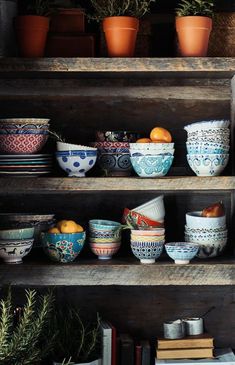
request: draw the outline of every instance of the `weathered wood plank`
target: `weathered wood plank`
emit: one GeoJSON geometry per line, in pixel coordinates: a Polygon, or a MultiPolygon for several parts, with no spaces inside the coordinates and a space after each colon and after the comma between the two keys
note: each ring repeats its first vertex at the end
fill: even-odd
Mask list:
{"type": "Polygon", "coordinates": [[[114,58],[116,59],[108,58],[51,58],[32,59],[12,58],[2,58],[0,61],[0,73],[18,72],[19,73],[24,72],[29,73],[33,72],[40,73],[46,73],[50,72],[57,73],[110,73],[113,75],[123,73],[162,73],[160,74],[169,73],[175,74],[186,73],[191,73],[196,74],[200,77],[207,72],[219,76],[227,77],[232,76],[235,72],[235,58],[114,58]]]}
{"type": "Polygon", "coordinates": [[[157,262],[153,265],[142,265],[137,261],[127,260],[113,260],[109,262],[99,262],[95,260],[89,262],[80,260],[73,264],[68,265],[46,264],[31,264],[25,263],[18,266],[14,266],[14,270],[7,270],[7,265],[0,265],[0,284],[3,285],[11,283],[11,285],[24,286],[97,286],[119,285],[126,286],[158,286],[163,285],[167,286],[174,285],[178,286],[181,285],[191,286],[200,285],[235,285],[235,260],[221,261],[199,261],[191,263],[188,265],[178,265],[168,262],[157,262]]]}
{"type": "Polygon", "coordinates": [[[235,176],[205,177],[180,177],[169,177],[142,179],[137,177],[125,178],[117,177],[119,178],[97,178],[85,178],[81,179],[77,178],[21,178],[0,178],[0,195],[11,194],[43,194],[54,193],[58,194],[63,193],[79,192],[114,191],[147,191],[151,192],[158,191],[207,191],[219,191],[217,190],[227,191],[235,189],[235,176]]]}

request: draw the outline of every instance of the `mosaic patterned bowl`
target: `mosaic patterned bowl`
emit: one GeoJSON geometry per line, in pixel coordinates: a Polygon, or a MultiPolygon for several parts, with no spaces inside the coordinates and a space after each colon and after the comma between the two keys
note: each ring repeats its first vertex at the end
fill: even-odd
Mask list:
{"type": "Polygon", "coordinates": [[[69,263],[75,260],[83,248],[86,236],[86,232],[80,232],[82,233],[64,234],[42,233],[43,248],[48,257],[53,261],[63,263],[69,263]]]}
{"type": "Polygon", "coordinates": [[[174,260],[176,264],[188,264],[192,258],[193,259],[197,254],[199,249],[199,244],[195,243],[183,242],[174,242],[170,243],[167,243],[165,246],[166,251],[168,255],[168,256],[174,260]]]}
{"type": "Polygon", "coordinates": [[[159,258],[162,253],[164,245],[165,240],[158,242],[139,242],[131,240],[131,249],[136,258],[138,258],[142,264],[151,264],[155,263],[155,260],[159,258]]]}
{"type": "Polygon", "coordinates": [[[43,147],[47,141],[48,137],[48,134],[1,134],[0,137],[0,151],[1,153],[12,154],[31,154],[38,153],[43,147]]]}
{"type": "Polygon", "coordinates": [[[174,157],[170,155],[159,155],[153,156],[154,155],[150,156],[131,157],[131,163],[136,173],[141,177],[160,177],[165,176],[168,172],[172,164],[174,157]]]}
{"type": "Polygon", "coordinates": [[[85,177],[86,172],[87,172],[95,165],[97,158],[97,150],[82,150],[78,151],[70,151],[56,152],[56,157],[59,164],[62,169],[67,173],[69,177],[85,177]]]}

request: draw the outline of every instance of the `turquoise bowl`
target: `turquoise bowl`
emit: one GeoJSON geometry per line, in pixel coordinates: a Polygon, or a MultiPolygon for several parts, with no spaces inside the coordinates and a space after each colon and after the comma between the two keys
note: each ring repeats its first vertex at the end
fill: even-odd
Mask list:
{"type": "Polygon", "coordinates": [[[3,240],[17,240],[32,239],[34,235],[34,228],[32,227],[30,228],[26,228],[12,229],[8,229],[0,230],[0,239],[3,240]]]}
{"type": "Polygon", "coordinates": [[[62,234],[46,233],[42,233],[43,248],[48,257],[53,261],[63,263],[69,263],[75,260],[81,251],[84,245],[86,236],[85,231],[80,233],[62,234]]]}
{"type": "Polygon", "coordinates": [[[174,157],[175,156],[169,155],[153,155],[149,156],[132,156],[131,158],[131,162],[134,169],[137,174],[141,177],[160,177],[165,176],[168,172],[172,164],[174,157]]]}
{"type": "Polygon", "coordinates": [[[113,221],[107,220],[90,220],[89,223],[89,227],[94,229],[101,230],[114,230],[121,229],[121,223],[113,221]]]}

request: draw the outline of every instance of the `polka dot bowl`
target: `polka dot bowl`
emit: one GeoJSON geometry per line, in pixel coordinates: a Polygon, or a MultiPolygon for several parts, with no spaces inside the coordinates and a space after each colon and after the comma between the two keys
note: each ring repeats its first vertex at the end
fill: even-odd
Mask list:
{"type": "Polygon", "coordinates": [[[95,165],[97,157],[97,150],[83,150],[79,151],[70,151],[56,152],[56,157],[59,164],[62,169],[67,173],[69,177],[85,177],[86,172],[87,172],[95,165]]]}

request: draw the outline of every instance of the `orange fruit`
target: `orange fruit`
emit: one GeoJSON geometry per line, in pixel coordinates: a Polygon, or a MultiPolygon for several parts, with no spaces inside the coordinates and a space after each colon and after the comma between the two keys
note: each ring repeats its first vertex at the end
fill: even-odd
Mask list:
{"type": "Polygon", "coordinates": [[[137,140],[136,143],[150,143],[153,141],[149,138],[141,138],[137,140]]]}
{"type": "Polygon", "coordinates": [[[60,229],[61,233],[77,233],[77,229],[78,229],[77,223],[71,220],[67,220],[69,221],[65,221],[60,225],[60,229]]]}
{"type": "Polygon", "coordinates": [[[164,128],[160,127],[157,127],[153,128],[150,134],[150,138],[153,142],[164,143],[168,143],[172,142],[172,137],[169,131],[164,128]]]}
{"type": "Polygon", "coordinates": [[[77,233],[83,232],[84,230],[82,226],[78,224],[77,225],[77,233]]]}
{"type": "Polygon", "coordinates": [[[62,220],[58,222],[57,221],[56,227],[60,230],[61,230],[61,226],[66,222],[68,221],[66,220],[62,220]]]}
{"type": "Polygon", "coordinates": [[[58,234],[61,233],[57,227],[52,227],[54,228],[50,228],[48,231],[48,233],[58,234]]]}

